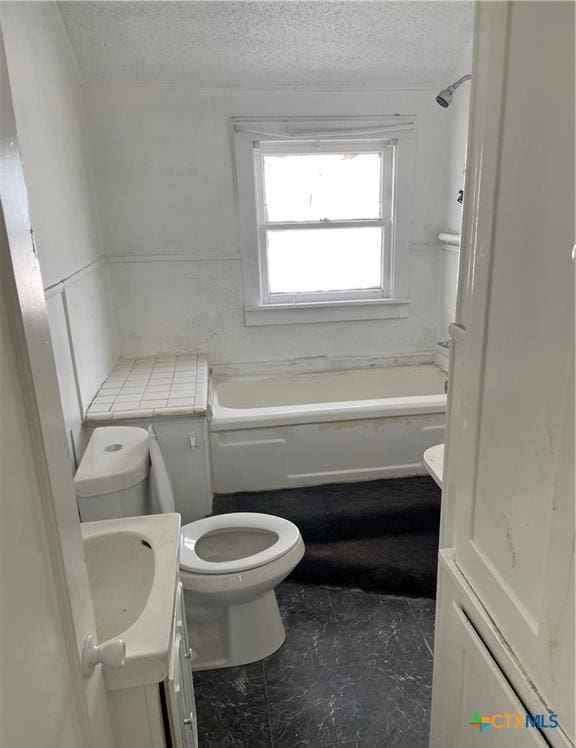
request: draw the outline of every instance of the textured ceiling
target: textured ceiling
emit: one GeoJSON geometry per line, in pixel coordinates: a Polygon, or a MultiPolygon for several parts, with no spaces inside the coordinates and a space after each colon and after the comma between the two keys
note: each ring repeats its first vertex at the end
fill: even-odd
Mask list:
{"type": "Polygon", "coordinates": [[[354,1],[270,1],[266,2],[209,0],[186,2],[60,2],[59,6],[86,80],[161,83],[183,83],[202,88],[339,87],[380,88],[445,83],[472,35],[473,11],[470,2],[354,1]]]}

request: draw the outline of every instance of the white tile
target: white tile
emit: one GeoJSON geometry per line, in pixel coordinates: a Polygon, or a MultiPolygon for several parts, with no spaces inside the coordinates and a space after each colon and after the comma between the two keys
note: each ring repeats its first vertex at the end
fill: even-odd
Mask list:
{"type": "Polygon", "coordinates": [[[99,392],[99,394],[103,395],[108,396],[108,395],[115,396],[120,393],[121,386],[109,386],[103,385],[99,392]]]}
{"type": "Polygon", "coordinates": [[[108,411],[109,412],[92,412],[88,411],[86,415],[87,422],[101,422],[108,421],[113,417],[112,412],[108,411]]]}
{"type": "Polygon", "coordinates": [[[115,403],[122,405],[129,403],[130,404],[136,403],[138,405],[142,397],[128,394],[123,395],[116,396],[115,403]]]}
{"type": "Polygon", "coordinates": [[[127,395],[140,396],[144,393],[145,389],[145,385],[140,386],[127,386],[123,387],[119,394],[120,396],[127,395]]]}
{"type": "Polygon", "coordinates": [[[137,409],[136,411],[129,409],[125,409],[120,411],[114,411],[112,416],[114,420],[121,420],[129,418],[138,418],[151,417],[153,414],[153,409],[137,409]]]}
{"type": "Polygon", "coordinates": [[[167,401],[166,399],[143,399],[141,402],[141,407],[146,409],[151,408],[166,407],[167,401]]]}
{"type": "Polygon", "coordinates": [[[207,409],[208,399],[208,394],[206,389],[199,392],[196,392],[195,397],[195,407],[194,405],[195,413],[197,408],[201,409],[204,413],[207,409]]]}
{"type": "Polygon", "coordinates": [[[180,406],[193,405],[194,401],[194,396],[180,397],[174,397],[170,396],[168,399],[168,407],[173,406],[180,406]]]}
{"type": "Polygon", "coordinates": [[[170,388],[169,384],[159,384],[157,385],[153,384],[149,384],[146,389],[144,395],[152,394],[156,394],[161,393],[167,397],[169,393],[170,388]]]}
{"type": "Polygon", "coordinates": [[[192,385],[181,385],[173,384],[170,390],[170,396],[179,396],[194,395],[196,388],[192,385]]]}
{"type": "Polygon", "coordinates": [[[154,415],[190,415],[193,411],[191,407],[176,406],[162,408],[154,408],[154,415]]]}
{"type": "Polygon", "coordinates": [[[103,396],[97,395],[94,399],[91,405],[96,405],[109,404],[113,403],[115,399],[115,395],[103,396]]]}
{"type": "Polygon", "coordinates": [[[88,408],[87,414],[100,413],[109,412],[112,404],[93,404],[88,408]]]}
{"type": "Polygon", "coordinates": [[[140,400],[136,401],[126,401],[118,402],[117,400],[112,410],[115,412],[119,410],[135,410],[139,409],[140,405],[140,400]]]}

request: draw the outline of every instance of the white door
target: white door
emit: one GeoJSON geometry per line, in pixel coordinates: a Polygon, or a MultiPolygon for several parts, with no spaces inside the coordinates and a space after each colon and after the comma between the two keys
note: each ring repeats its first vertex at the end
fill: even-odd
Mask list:
{"type": "Polygon", "coordinates": [[[445,544],[454,546],[456,564],[482,602],[544,703],[559,715],[564,730],[574,739],[574,418],[574,272],[571,251],[574,240],[574,5],[570,3],[479,3],[477,20],[468,170],[458,320],[455,332],[452,382],[454,406],[451,415],[445,494],[454,523],[444,532],[445,544]]]}
{"type": "Polygon", "coordinates": [[[84,680],[79,662],[84,636],[96,629],[67,450],[64,426],[40,272],[32,240],[27,195],[22,172],[2,38],[0,34],[0,269],[1,419],[0,566],[2,687],[0,697],[0,741],[1,745],[43,748],[107,748],[112,745],[104,683],[99,667],[89,680],[84,680]]]}

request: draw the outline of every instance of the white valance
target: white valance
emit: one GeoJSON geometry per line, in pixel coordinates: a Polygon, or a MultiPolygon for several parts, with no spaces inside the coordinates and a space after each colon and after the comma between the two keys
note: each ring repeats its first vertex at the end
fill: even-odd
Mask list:
{"type": "Polygon", "coordinates": [[[232,120],[233,129],[235,133],[241,133],[251,137],[287,140],[299,140],[340,139],[371,136],[389,138],[401,133],[409,133],[414,130],[415,122],[413,117],[405,116],[387,116],[385,117],[370,117],[319,118],[314,118],[308,123],[305,118],[259,119],[248,119],[240,118],[232,120]]]}

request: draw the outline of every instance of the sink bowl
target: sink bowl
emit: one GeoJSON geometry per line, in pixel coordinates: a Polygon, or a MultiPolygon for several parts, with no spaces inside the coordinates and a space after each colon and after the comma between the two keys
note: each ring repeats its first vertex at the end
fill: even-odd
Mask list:
{"type": "Polygon", "coordinates": [[[81,524],[85,555],[96,621],[96,637],[99,645],[114,639],[122,639],[126,645],[126,663],[120,671],[105,670],[106,685],[110,689],[124,688],[162,681],[167,675],[178,571],[178,558],[180,538],[180,516],[176,513],[99,521],[81,524]]]}
{"type": "Polygon", "coordinates": [[[149,598],[153,582],[155,563],[154,554],[151,544],[141,535],[131,532],[117,532],[89,537],[84,541],[85,555],[96,620],[97,640],[101,642],[117,637],[131,627],[140,618],[149,598]]]}

